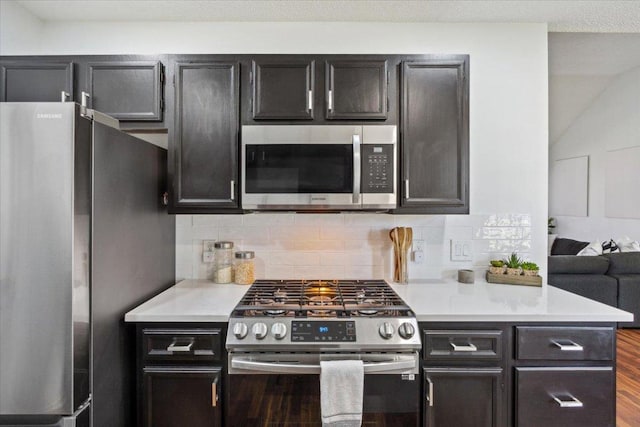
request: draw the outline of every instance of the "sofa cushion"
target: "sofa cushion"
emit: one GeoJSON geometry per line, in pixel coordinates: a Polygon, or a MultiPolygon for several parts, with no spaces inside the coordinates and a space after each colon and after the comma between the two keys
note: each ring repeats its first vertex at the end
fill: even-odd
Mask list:
{"type": "Polygon", "coordinates": [[[551,274],[581,274],[604,275],[609,268],[609,258],[601,256],[587,257],[581,257],[573,255],[558,255],[548,257],[548,272],[551,274]]]}
{"type": "Polygon", "coordinates": [[[609,259],[609,267],[607,271],[607,275],[630,274],[640,274],[640,252],[624,252],[622,253],[617,253],[607,254],[602,257],[609,259]]]}
{"type": "Polygon", "coordinates": [[[618,302],[618,283],[615,278],[604,275],[563,274],[548,274],[548,284],[585,297],[616,307],[618,302]]]}
{"type": "Polygon", "coordinates": [[[575,255],[579,253],[582,249],[589,245],[589,242],[583,242],[565,238],[556,238],[553,243],[551,250],[551,255],[575,255]]]}

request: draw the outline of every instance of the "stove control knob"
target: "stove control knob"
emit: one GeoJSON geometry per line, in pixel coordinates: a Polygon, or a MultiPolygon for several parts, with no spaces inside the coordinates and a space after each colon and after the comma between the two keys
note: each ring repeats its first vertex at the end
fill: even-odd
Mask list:
{"type": "Polygon", "coordinates": [[[271,328],[271,332],[274,337],[278,340],[284,339],[287,334],[287,328],[285,324],[283,323],[274,323],[271,328]]]}
{"type": "Polygon", "coordinates": [[[411,323],[405,322],[399,326],[398,331],[399,335],[404,339],[410,339],[415,333],[415,329],[414,327],[411,323]]]}
{"type": "Polygon", "coordinates": [[[392,324],[388,322],[384,322],[379,328],[379,333],[381,337],[385,339],[391,339],[394,333],[394,329],[392,324]]]}
{"type": "Polygon", "coordinates": [[[259,322],[260,323],[255,323],[252,327],[252,332],[255,336],[256,338],[260,340],[265,338],[268,332],[268,329],[265,323],[259,322]]]}
{"type": "Polygon", "coordinates": [[[238,339],[243,339],[247,336],[248,332],[248,328],[246,324],[241,322],[240,323],[236,323],[233,327],[233,332],[234,336],[238,339]]]}

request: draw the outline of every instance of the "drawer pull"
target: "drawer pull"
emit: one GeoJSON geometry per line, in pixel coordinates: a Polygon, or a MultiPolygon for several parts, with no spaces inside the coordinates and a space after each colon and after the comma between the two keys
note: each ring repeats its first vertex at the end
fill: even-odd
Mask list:
{"type": "Polygon", "coordinates": [[[551,340],[552,343],[556,346],[562,351],[583,351],[583,346],[580,345],[570,340],[551,340]]]}
{"type": "Polygon", "coordinates": [[[177,339],[174,339],[172,343],[168,346],[166,350],[169,352],[190,352],[194,343],[193,339],[185,345],[186,344],[179,344],[177,339]]]}
{"type": "Polygon", "coordinates": [[[551,395],[554,401],[556,401],[560,407],[565,408],[579,408],[584,406],[582,402],[576,398],[570,395],[565,395],[559,396],[551,395]]]}
{"type": "Polygon", "coordinates": [[[455,343],[451,342],[450,343],[454,352],[473,352],[477,351],[477,347],[473,344],[469,343],[465,345],[456,345],[455,343]]]}

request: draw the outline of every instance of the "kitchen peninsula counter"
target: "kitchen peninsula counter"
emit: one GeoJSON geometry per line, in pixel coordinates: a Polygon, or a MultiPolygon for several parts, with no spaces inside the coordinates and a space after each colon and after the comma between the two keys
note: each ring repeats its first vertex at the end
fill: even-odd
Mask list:
{"type": "MultiPolygon", "coordinates": [[[[632,314],[551,286],[538,287],[492,284],[477,279],[475,284],[464,284],[448,279],[437,280],[415,280],[406,285],[392,284],[393,288],[415,313],[418,321],[447,322],[624,322],[633,320],[632,314]]],[[[127,313],[125,317],[125,322],[227,322],[234,307],[250,287],[245,285],[229,284],[216,284],[207,280],[184,280],[127,313]]]]}

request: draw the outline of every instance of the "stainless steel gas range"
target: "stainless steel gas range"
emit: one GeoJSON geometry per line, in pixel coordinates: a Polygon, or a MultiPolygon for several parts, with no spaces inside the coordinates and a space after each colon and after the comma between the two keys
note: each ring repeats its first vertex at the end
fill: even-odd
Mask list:
{"type": "Polygon", "coordinates": [[[321,426],[319,386],[320,360],[363,360],[365,375],[363,425],[391,425],[414,426],[419,424],[420,390],[418,353],[421,343],[414,313],[384,280],[260,280],[253,284],[232,312],[227,338],[229,380],[227,421],[230,426],[260,425],[279,426],[321,426]]]}

